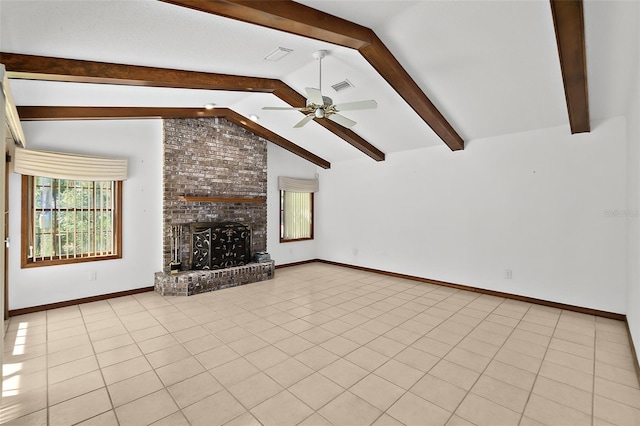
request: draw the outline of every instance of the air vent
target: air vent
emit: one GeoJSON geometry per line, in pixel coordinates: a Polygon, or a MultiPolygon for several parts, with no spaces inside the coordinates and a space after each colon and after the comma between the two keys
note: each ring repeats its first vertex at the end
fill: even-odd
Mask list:
{"type": "Polygon", "coordinates": [[[345,80],[338,83],[334,84],[331,86],[336,92],[340,92],[348,89],[354,87],[352,83],[349,81],[345,79],[345,80]]]}
{"type": "Polygon", "coordinates": [[[281,59],[293,51],[292,49],[282,47],[278,47],[278,48],[268,54],[264,59],[270,61],[277,61],[281,59]]]}

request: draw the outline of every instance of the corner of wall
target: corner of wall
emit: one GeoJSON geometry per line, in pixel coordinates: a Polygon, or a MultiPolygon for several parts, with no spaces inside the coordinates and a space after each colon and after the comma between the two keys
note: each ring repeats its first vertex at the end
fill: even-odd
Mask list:
{"type": "MultiPolygon", "coordinates": [[[[277,183],[278,176],[282,175],[303,178],[312,178],[319,172],[319,168],[313,164],[273,144],[268,144],[268,152],[267,161],[268,165],[267,190],[267,250],[278,266],[317,258],[317,232],[319,219],[317,215],[319,201],[316,197],[314,218],[318,219],[314,223],[316,236],[314,240],[280,243],[279,238],[279,193],[277,183]]],[[[322,192],[322,178],[320,178],[320,195],[322,192]]]]}
{"type": "MultiPolygon", "coordinates": [[[[633,79],[630,83],[630,97],[626,115],[627,119],[627,207],[628,211],[627,222],[627,321],[631,338],[636,350],[636,355],[640,357],[640,296],[640,152],[640,33],[637,29],[635,50],[634,70],[631,74],[633,79]]],[[[636,29],[640,24],[640,5],[636,4],[636,29]]]]}

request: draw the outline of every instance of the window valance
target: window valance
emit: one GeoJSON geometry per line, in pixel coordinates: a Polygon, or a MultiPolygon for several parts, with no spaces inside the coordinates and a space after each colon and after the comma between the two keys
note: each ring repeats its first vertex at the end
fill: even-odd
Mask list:
{"type": "Polygon", "coordinates": [[[2,83],[2,88],[5,98],[5,121],[10,134],[16,145],[25,146],[25,139],[15,104],[13,100],[9,84],[8,78],[6,77],[4,65],[0,64],[0,74],[3,76],[1,81],[2,83]]]}
{"type": "Polygon", "coordinates": [[[127,159],[99,157],[66,153],[44,151],[20,148],[16,148],[13,171],[20,174],[61,179],[93,181],[122,181],[127,179],[127,159]]]}
{"type": "Polygon", "coordinates": [[[278,178],[278,189],[290,192],[310,193],[319,192],[319,181],[317,178],[313,179],[302,179],[280,176],[278,178]]]}

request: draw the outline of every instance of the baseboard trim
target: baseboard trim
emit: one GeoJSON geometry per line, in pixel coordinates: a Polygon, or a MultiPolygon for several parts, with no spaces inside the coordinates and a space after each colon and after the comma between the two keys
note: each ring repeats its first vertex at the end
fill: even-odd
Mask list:
{"type": "Polygon", "coordinates": [[[565,304],[556,302],[508,293],[485,289],[459,284],[436,280],[415,276],[391,272],[370,268],[352,265],[320,259],[316,259],[317,262],[359,270],[376,273],[388,276],[412,280],[415,281],[443,286],[510,299],[551,307],[561,309],[622,321],[626,321],[626,315],[611,312],[565,304]]]}
{"type": "Polygon", "coordinates": [[[285,264],[277,265],[274,267],[277,269],[288,268],[288,267],[304,265],[305,264],[309,264],[311,263],[322,262],[318,259],[311,259],[313,260],[309,260],[294,262],[285,264]]]}
{"type": "Polygon", "coordinates": [[[53,309],[77,305],[80,304],[89,303],[114,298],[147,292],[154,291],[154,286],[146,287],[136,289],[117,292],[94,296],[76,299],[60,302],[30,307],[11,310],[7,312],[9,317],[33,313],[53,309]]]}

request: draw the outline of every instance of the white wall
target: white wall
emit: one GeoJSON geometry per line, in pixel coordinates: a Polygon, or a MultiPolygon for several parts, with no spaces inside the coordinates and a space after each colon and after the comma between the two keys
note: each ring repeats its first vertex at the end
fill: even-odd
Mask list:
{"type": "Polygon", "coordinates": [[[463,151],[452,152],[445,147],[431,148],[387,156],[387,161],[379,163],[366,159],[344,163],[334,163],[330,171],[320,171],[321,189],[318,198],[317,254],[319,258],[377,269],[439,280],[619,313],[626,313],[626,217],[608,217],[606,213],[626,210],[626,138],[624,117],[600,123],[592,123],[592,133],[571,136],[567,126],[473,141],[463,151]],[[505,279],[505,269],[512,269],[512,279],[505,279]]]}
{"type": "Polygon", "coordinates": [[[162,270],[162,176],[162,126],[160,120],[124,120],[117,121],[29,122],[22,123],[29,148],[99,155],[124,157],[128,159],[129,177],[123,184],[123,259],[44,267],[20,269],[20,227],[21,191],[20,176],[15,174],[10,175],[10,232],[11,244],[9,262],[9,309],[16,309],[152,286],[155,272],[162,270]],[[95,271],[97,276],[95,281],[88,280],[90,271],[95,271]]]}
{"type": "MultiPolygon", "coordinates": [[[[277,184],[278,176],[284,176],[309,179],[314,178],[319,168],[313,164],[269,142],[267,158],[267,250],[276,264],[280,265],[313,259],[317,258],[316,253],[316,240],[281,243],[279,241],[279,192],[277,184]]],[[[323,219],[318,216],[318,209],[316,208],[314,214],[317,229],[317,223],[323,219]]],[[[320,181],[320,191],[323,192],[323,182],[320,181]]]]}

